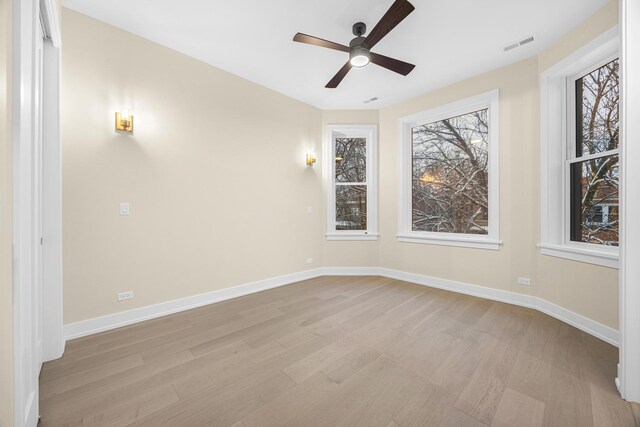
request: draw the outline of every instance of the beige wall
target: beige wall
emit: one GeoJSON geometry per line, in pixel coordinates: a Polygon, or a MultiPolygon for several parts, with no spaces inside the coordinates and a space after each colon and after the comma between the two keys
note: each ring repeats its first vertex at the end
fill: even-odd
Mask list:
{"type": "Polygon", "coordinates": [[[563,37],[539,55],[539,68],[540,72],[546,70],[558,62],[612,27],[619,23],[619,2],[616,0],[612,0],[596,13],[569,32],[563,37]]]}
{"type": "Polygon", "coordinates": [[[380,257],[382,266],[429,276],[517,292],[534,290],[515,285],[517,277],[531,277],[535,281],[535,225],[537,221],[536,174],[531,159],[538,156],[537,134],[538,112],[538,86],[537,63],[533,58],[418,97],[380,111],[381,142],[380,163],[381,232],[380,257]],[[398,120],[402,117],[495,89],[500,89],[500,238],[504,243],[499,251],[463,248],[398,242],[395,237],[397,231],[398,169],[398,120]]]}
{"type": "Polygon", "coordinates": [[[321,152],[321,111],[156,44],[64,8],[63,15],[63,198],[65,323],[72,322],[318,267],[322,263],[321,234],[321,170],[304,165],[305,151],[321,152]],[[113,133],[114,113],[120,105],[134,108],[134,136],[113,133]],[[116,292],[134,290],[135,299],[117,303],[116,292]],[[119,202],[130,202],[131,216],[118,216],[119,202]],[[306,265],[306,258],[314,258],[316,264],[306,265]],[[307,206],[313,207],[313,214],[307,214],[307,206]]]}
{"type": "MultiPolygon", "coordinates": [[[[322,219],[323,235],[323,260],[325,266],[334,267],[370,267],[378,265],[379,246],[377,241],[329,241],[324,238],[326,231],[326,222],[327,214],[326,197],[323,197],[322,219]]],[[[323,130],[322,139],[325,144],[327,143],[327,126],[331,124],[371,124],[378,125],[379,117],[378,110],[326,110],[322,112],[322,128],[323,130]]],[[[327,189],[326,187],[327,179],[325,167],[323,166],[323,194],[326,194],[327,189]]]]}
{"type": "Polygon", "coordinates": [[[444,88],[382,110],[380,114],[381,143],[380,154],[380,215],[381,221],[380,262],[382,266],[444,279],[459,281],[515,292],[534,294],[613,328],[618,328],[618,299],[617,270],[541,255],[536,248],[539,238],[540,209],[539,200],[540,164],[539,125],[539,73],[562,59],[617,23],[617,2],[611,2],[583,24],[576,28],[539,56],[444,88]],[[500,251],[483,250],[403,243],[397,242],[394,236],[397,228],[397,120],[401,117],[497,88],[500,90],[500,237],[504,244],[500,251]],[[516,284],[517,277],[531,277],[533,285],[530,289],[516,284]]]}
{"type": "Polygon", "coordinates": [[[381,266],[446,279],[539,296],[609,326],[617,328],[617,270],[539,255],[536,245],[539,235],[539,73],[617,22],[614,1],[537,58],[532,58],[380,110],[320,111],[138,37],[65,9],[63,37],[64,173],[65,323],[71,322],[321,266],[334,267],[381,266]],[[497,88],[500,89],[500,143],[501,251],[493,251],[397,242],[397,122],[398,118],[497,88]],[[371,123],[379,125],[379,242],[331,242],[324,239],[326,214],[324,201],[322,145],[328,123],[371,123]],[[133,106],[135,115],[135,135],[129,137],[112,132],[113,112],[120,106],[133,106]],[[315,151],[319,160],[314,168],[305,167],[302,160],[305,151],[315,151]],[[133,289],[135,299],[117,304],[116,292],[133,289]],[[118,216],[118,202],[131,203],[130,217],[118,216]],[[516,285],[517,277],[530,277],[534,284],[529,288],[516,285]],[[314,258],[314,265],[305,264],[306,258],[314,258]]]}
{"type": "MultiPolygon", "coordinates": [[[[539,279],[538,295],[547,300],[617,329],[619,318],[619,303],[618,270],[536,254],[536,261],[539,279]]],[[[618,23],[618,1],[612,1],[540,55],[538,69],[541,73],[618,23]]],[[[536,170],[539,170],[539,159],[537,159],[536,170]]]]}
{"type": "Polygon", "coordinates": [[[12,197],[11,184],[12,180],[11,133],[11,90],[10,86],[11,78],[11,67],[10,52],[12,27],[11,22],[11,1],[0,1],[0,427],[9,427],[13,424],[13,342],[12,319],[13,315],[12,270],[12,197]]]}

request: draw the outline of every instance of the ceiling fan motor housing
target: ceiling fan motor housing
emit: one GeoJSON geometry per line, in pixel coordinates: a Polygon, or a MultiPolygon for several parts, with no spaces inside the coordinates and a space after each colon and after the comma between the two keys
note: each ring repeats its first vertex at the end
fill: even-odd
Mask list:
{"type": "Polygon", "coordinates": [[[370,53],[368,48],[363,45],[365,38],[360,36],[353,39],[350,43],[350,50],[349,54],[350,62],[353,66],[357,67],[361,67],[367,65],[370,60],[370,53]]]}
{"type": "Polygon", "coordinates": [[[365,39],[364,35],[366,31],[366,25],[362,22],[358,22],[353,25],[353,33],[356,37],[350,41],[349,45],[350,49],[349,57],[352,65],[357,67],[361,67],[368,64],[370,56],[369,49],[364,44],[365,39]]]}
{"type": "Polygon", "coordinates": [[[349,46],[349,47],[353,49],[354,47],[361,46],[366,38],[361,36],[357,37],[356,37],[350,41],[349,46]]]}

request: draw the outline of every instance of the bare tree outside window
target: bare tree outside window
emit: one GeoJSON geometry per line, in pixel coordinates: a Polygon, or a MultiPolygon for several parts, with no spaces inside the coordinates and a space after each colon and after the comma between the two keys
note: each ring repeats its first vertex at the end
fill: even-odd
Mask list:
{"type": "Polygon", "coordinates": [[[421,231],[487,235],[488,231],[488,213],[489,209],[488,192],[488,146],[489,142],[488,119],[488,108],[466,114],[411,128],[412,148],[412,231],[421,231]]]}
{"type": "Polygon", "coordinates": [[[611,246],[618,246],[619,235],[619,158],[618,154],[619,142],[619,61],[616,59],[576,80],[575,86],[576,96],[576,139],[575,158],[571,162],[571,240],[581,242],[611,246]]]}
{"type": "Polygon", "coordinates": [[[336,230],[367,230],[367,215],[366,154],[366,138],[335,138],[335,190],[336,212],[336,230]]]}

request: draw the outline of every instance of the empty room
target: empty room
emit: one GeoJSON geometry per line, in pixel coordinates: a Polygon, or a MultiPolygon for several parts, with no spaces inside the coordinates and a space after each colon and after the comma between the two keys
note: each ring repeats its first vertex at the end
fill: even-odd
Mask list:
{"type": "Polygon", "coordinates": [[[121,0],[0,0],[0,427],[67,426],[259,426],[640,427],[640,167],[640,17],[638,0],[329,0],[321,1],[121,0]]]}

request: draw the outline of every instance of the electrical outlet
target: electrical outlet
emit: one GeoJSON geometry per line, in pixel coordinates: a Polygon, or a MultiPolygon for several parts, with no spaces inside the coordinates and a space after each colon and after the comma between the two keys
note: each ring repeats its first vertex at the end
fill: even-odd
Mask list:
{"type": "Polygon", "coordinates": [[[519,277],[518,280],[518,284],[520,285],[527,286],[531,286],[531,279],[529,278],[525,278],[519,277]]]}
{"type": "Polygon", "coordinates": [[[313,264],[314,261],[313,258],[308,258],[306,261],[307,264],[313,264]]]}
{"type": "Polygon", "coordinates": [[[133,291],[124,291],[126,292],[121,292],[117,294],[117,297],[118,301],[121,301],[133,299],[134,295],[133,291]]]}
{"type": "Polygon", "coordinates": [[[119,211],[119,212],[121,216],[128,216],[130,212],[130,208],[129,203],[125,202],[121,203],[120,202],[119,211]]]}

